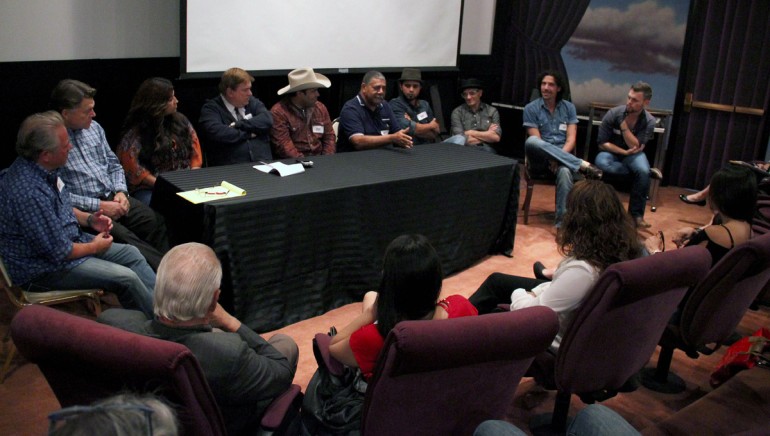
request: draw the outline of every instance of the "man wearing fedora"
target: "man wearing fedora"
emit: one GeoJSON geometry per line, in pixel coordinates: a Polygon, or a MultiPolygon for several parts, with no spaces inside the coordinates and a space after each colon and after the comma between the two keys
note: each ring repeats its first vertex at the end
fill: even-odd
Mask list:
{"type": "Polygon", "coordinates": [[[384,100],[386,88],[386,80],[383,74],[377,71],[370,71],[365,74],[361,84],[360,91],[356,96],[346,102],[341,110],[337,148],[338,152],[373,149],[391,145],[402,148],[411,148],[413,144],[412,138],[408,133],[409,128],[402,128],[400,122],[396,118],[388,102],[384,100]]]}
{"type": "Polygon", "coordinates": [[[291,71],[288,75],[289,84],[276,93],[284,97],[271,108],[273,123],[270,134],[274,154],[276,158],[292,158],[335,153],[336,145],[336,139],[328,111],[324,104],[318,101],[318,87],[326,88],[330,87],[330,81],[326,76],[314,72],[312,68],[302,68],[291,71]]]}
{"type": "Polygon", "coordinates": [[[231,68],[223,73],[218,87],[220,95],[206,102],[202,107],[199,122],[203,148],[205,152],[208,166],[214,166],[248,162],[255,162],[272,159],[269,137],[269,131],[273,122],[272,116],[263,103],[252,95],[251,89],[254,78],[244,70],[239,68],[231,68]]]}
{"type": "Polygon", "coordinates": [[[419,98],[423,83],[420,70],[415,68],[404,68],[398,81],[401,92],[399,96],[391,100],[390,104],[396,117],[400,122],[402,128],[409,128],[408,134],[413,137],[414,145],[436,142],[440,129],[439,125],[428,102],[419,98]]]}
{"type": "Polygon", "coordinates": [[[451,115],[451,132],[453,136],[446,141],[463,145],[475,147],[481,150],[496,154],[496,150],[490,145],[500,141],[502,133],[499,114],[496,108],[481,101],[483,94],[483,84],[479,79],[470,78],[461,81],[461,95],[465,103],[454,109],[451,115]]]}

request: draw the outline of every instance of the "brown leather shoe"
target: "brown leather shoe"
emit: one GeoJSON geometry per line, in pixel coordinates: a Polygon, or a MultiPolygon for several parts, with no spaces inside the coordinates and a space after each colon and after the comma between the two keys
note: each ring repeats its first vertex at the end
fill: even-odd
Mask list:
{"type": "Polygon", "coordinates": [[[650,169],[650,177],[653,179],[661,180],[663,177],[662,172],[657,168],[653,168],[655,167],[651,168],[650,169]]]}
{"type": "Polygon", "coordinates": [[[645,221],[644,221],[643,217],[635,217],[634,221],[637,228],[650,228],[651,226],[651,224],[650,224],[645,221]]]}
{"type": "Polygon", "coordinates": [[[588,179],[600,180],[603,175],[603,171],[599,168],[589,163],[589,166],[581,167],[579,171],[581,173],[588,179]]]}

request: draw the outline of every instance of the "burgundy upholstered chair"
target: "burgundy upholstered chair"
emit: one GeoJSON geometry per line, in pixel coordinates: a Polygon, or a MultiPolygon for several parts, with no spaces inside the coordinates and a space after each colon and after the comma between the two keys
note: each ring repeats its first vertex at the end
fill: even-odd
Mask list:
{"type": "MultiPolygon", "coordinates": [[[[152,392],[165,398],[175,406],[184,435],[225,435],[226,428],[218,407],[196,358],[188,348],[180,344],[136,334],[46,307],[34,305],[23,308],[11,322],[11,333],[18,350],[25,358],[38,365],[62,407],[85,405],[127,390],[134,392],[152,392]]],[[[298,384],[272,403],[262,420],[262,426],[273,425],[277,427],[296,397],[300,394],[298,384]]]]}
{"type": "MultiPolygon", "coordinates": [[[[696,246],[670,251],[612,265],[603,272],[576,312],[555,356],[548,351],[537,357],[530,374],[545,386],[554,385],[558,390],[553,414],[549,423],[542,423],[563,434],[566,425],[572,393],[579,395],[584,402],[589,403],[614,396],[622,386],[648,362],[666,325],[689,287],[704,277],[710,266],[711,256],[704,247],[696,246]]],[[[531,422],[533,431],[538,427],[537,418],[531,422]]]]}
{"type": "Polygon", "coordinates": [[[659,341],[661,348],[657,368],[646,368],[643,373],[643,384],[650,389],[665,393],[677,393],[685,390],[685,383],[681,378],[670,372],[670,366],[674,351],[681,348],[690,358],[697,358],[700,353],[708,355],[720,347],[722,343],[729,338],[751,304],[770,279],[770,234],[766,234],[737,246],[730,251],[712,268],[701,282],[687,295],[682,307],[680,317],[668,325],[659,341]],[[714,344],[714,348],[706,348],[707,344],[714,344]]]}
{"type": "MultiPolygon", "coordinates": [[[[535,356],[549,346],[558,330],[558,319],[551,309],[544,307],[534,307],[519,311],[437,321],[405,321],[398,324],[387,337],[374,374],[368,386],[362,413],[362,433],[367,436],[374,435],[436,434],[471,434],[482,421],[489,419],[502,419],[510,408],[518,383],[535,356]]],[[[319,334],[317,343],[323,355],[328,348],[329,336],[319,334]]]]}

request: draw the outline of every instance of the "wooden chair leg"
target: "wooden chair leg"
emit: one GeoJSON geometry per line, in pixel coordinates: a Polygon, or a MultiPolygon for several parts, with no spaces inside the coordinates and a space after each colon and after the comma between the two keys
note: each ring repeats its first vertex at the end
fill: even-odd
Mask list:
{"type": "Polygon", "coordinates": [[[524,224],[527,225],[529,217],[530,206],[533,193],[534,183],[528,182],[527,184],[524,204],[522,208],[524,212],[524,224]]]}

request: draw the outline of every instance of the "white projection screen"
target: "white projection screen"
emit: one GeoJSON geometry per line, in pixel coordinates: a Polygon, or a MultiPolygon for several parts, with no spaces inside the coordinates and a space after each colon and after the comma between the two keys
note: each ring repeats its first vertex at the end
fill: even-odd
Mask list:
{"type": "Polygon", "coordinates": [[[459,48],[462,0],[181,0],[181,70],[183,76],[218,75],[225,69],[236,66],[253,72],[272,72],[289,70],[303,66],[344,73],[352,70],[400,68],[407,66],[438,70],[456,69],[459,48]]]}

